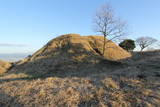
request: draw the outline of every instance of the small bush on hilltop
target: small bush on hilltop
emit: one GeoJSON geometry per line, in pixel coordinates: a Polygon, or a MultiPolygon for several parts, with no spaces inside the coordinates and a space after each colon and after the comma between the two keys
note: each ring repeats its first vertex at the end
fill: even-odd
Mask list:
{"type": "Polygon", "coordinates": [[[119,44],[119,46],[128,51],[133,51],[136,46],[135,45],[135,41],[130,39],[127,39],[123,41],[119,44]]]}

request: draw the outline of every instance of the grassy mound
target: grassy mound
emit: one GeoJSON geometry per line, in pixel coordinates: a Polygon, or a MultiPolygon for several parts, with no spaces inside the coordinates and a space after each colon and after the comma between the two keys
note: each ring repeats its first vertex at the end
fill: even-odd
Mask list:
{"type": "Polygon", "coordinates": [[[70,34],[61,36],[52,40],[48,43],[41,49],[31,56],[21,61],[14,65],[14,67],[2,76],[0,76],[0,107],[58,107],[160,107],[160,65],[159,67],[160,59],[160,51],[153,52],[135,53],[132,56],[112,42],[107,42],[105,57],[101,56],[103,41],[103,37],[99,36],[82,36],[75,34],[70,34]]]}
{"type": "Polygon", "coordinates": [[[19,62],[16,67],[14,67],[11,71],[12,73],[15,72],[23,73],[32,77],[44,76],[42,77],[54,75],[61,77],[61,76],[72,75],[85,75],[85,73],[90,73],[90,72],[94,73],[94,71],[98,70],[99,66],[103,59],[115,61],[127,58],[131,56],[130,54],[121,48],[111,41],[107,41],[106,47],[106,51],[104,57],[102,57],[103,37],[101,36],[81,36],[77,34],[70,34],[66,35],[63,35],[54,39],[50,41],[43,47],[30,57],[25,59],[24,60],[19,62]]]}
{"type": "MultiPolygon", "coordinates": [[[[55,51],[58,54],[62,53],[69,54],[73,53],[77,55],[82,53],[83,51],[83,54],[93,55],[101,55],[102,53],[103,41],[103,37],[101,36],[81,36],[77,34],[70,34],[66,35],[63,35],[52,40],[46,45],[32,56],[31,59],[31,60],[35,60],[43,57],[44,56],[55,55],[55,51]]],[[[130,54],[121,48],[111,41],[107,40],[106,47],[106,51],[104,55],[106,59],[113,60],[118,60],[127,58],[131,56],[130,54]]]]}

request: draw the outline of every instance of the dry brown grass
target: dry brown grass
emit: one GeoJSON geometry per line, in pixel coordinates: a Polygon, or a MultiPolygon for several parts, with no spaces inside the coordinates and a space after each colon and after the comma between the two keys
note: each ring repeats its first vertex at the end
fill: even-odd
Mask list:
{"type": "Polygon", "coordinates": [[[137,53],[130,58],[131,55],[110,41],[107,46],[115,48],[107,48],[104,59],[99,53],[101,51],[102,43],[100,36],[86,36],[82,37],[79,35],[73,34],[71,35],[64,35],[60,37],[56,38],[52,40],[46,45],[41,49],[34,54],[31,58],[27,58],[22,61],[18,62],[17,65],[10,70],[4,75],[0,77],[0,107],[9,107],[7,106],[16,107],[159,107],[160,105],[160,77],[160,67],[159,65],[160,61],[160,57],[159,52],[155,53],[137,53]],[[123,59],[121,62],[109,61],[106,59],[115,60],[123,59]],[[98,49],[98,53],[95,49],[98,49]]]}
{"type": "Polygon", "coordinates": [[[158,89],[158,85],[160,85],[160,83],[156,84],[154,83],[150,84],[149,82],[141,80],[124,78],[118,79],[113,81],[114,78],[110,77],[109,77],[105,74],[102,75],[106,75],[104,79],[101,80],[102,77],[100,76],[96,78],[79,78],[75,77],[71,78],[60,78],[52,77],[44,79],[39,79],[27,81],[28,80],[22,80],[18,81],[18,80],[1,84],[0,87],[0,101],[6,104],[12,105],[13,107],[17,107],[14,105],[20,105],[26,107],[31,107],[35,106],[42,107],[77,107],[107,107],[111,106],[116,107],[132,107],[139,106],[150,107],[147,105],[155,106],[159,106],[159,102],[160,100],[159,96],[160,94],[158,89]],[[1,94],[5,94],[2,96],[1,94]]]}
{"type": "Polygon", "coordinates": [[[4,61],[0,60],[0,75],[4,73],[11,67],[11,63],[4,61]]]}
{"type": "MultiPolygon", "coordinates": [[[[70,47],[70,51],[74,52],[76,47],[73,47],[72,49],[72,45],[75,44],[81,45],[82,46],[76,48],[84,48],[86,52],[87,51],[90,52],[90,51],[94,54],[99,54],[94,50],[96,49],[101,53],[102,53],[103,41],[103,36],[81,36],[77,34],[69,34],[67,35],[63,35],[52,40],[45,46],[43,46],[47,48],[43,48],[38,51],[35,55],[43,54],[44,52],[44,55],[46,51],[54,49],[58,47],[59,48],[64,46],[65,45],[71,46],[70,47]],[[46,50],[43,50],[44,49],[46,50]]],[[[112,60],[118,60],[130,57],[131,55],[127,52],[121,48],[111,41],[107,41],[109,40],[105,41],[107,42],[106,47],[105,58],[112,60]]],[[[79,53],[74,53],[77,54],[79,53]]]]}

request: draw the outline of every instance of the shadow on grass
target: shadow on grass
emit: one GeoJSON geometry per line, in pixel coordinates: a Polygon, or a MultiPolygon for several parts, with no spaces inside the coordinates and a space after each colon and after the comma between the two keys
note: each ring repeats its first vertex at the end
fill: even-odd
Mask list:
{"type": "Polygon", "coordinates": [[[17,99],[13,97],[4,93],[5,92],[0,92],[0,107],[22,107],[25,106],[17,101],[19,100],[15,100],[17,99]]]}

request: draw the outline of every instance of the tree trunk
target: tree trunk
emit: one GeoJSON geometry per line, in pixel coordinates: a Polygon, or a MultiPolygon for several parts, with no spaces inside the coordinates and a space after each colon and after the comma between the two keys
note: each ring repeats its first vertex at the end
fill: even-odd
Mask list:
{"type": "Polygon", "coordinates": [[[141,53],[144,49],[145,48],[141,48],[141,53]]]}
{"type": "Polygon", "coordinates": [[[104,40],[103,47],[103,54],[102,54],[104,57],[105,53],[106,41],[106,36],[104,36],[104,40]]]}

